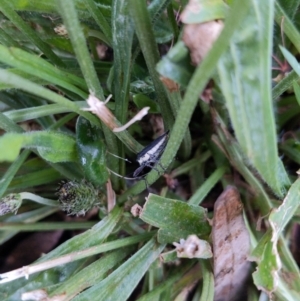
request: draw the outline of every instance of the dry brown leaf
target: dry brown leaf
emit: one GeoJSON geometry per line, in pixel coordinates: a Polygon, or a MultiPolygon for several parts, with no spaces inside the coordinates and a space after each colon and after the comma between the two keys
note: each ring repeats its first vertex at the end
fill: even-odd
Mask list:
{"type": "Polygon", "coordinates": [[[178,92],[179,90],[179,86],[176,82],[169,78],[161,76],[160,79],[163,83],[164,85],[168,90],[168,91],[172,93],[173,92],[178,92]]]}
{"type": "Polygon", "coordinates": [[[243,206],[241,202],[238,190],[232,186],[228,186],[222,194],[218,198],[214,206],[214,213],[212,233],[214,261],[215,293],[214,301],[232,301],[237,298],[247,279],[250,266],[250,264],[247,260],[250,250],[250,237],[244,222],[243,215],[243,206]]]}
{"type": "Polygon", "coordinates": [[[219,20],[212,21],[198,24],[186,24],[184,27],[183,35],[182,39],[186,46],[189,48],[191,57],[193,64],[197,65],[203,60],[204,56],[208,53],[212,46],[215,41],[218,37],[223,28],[223,21],[219,20]]]}

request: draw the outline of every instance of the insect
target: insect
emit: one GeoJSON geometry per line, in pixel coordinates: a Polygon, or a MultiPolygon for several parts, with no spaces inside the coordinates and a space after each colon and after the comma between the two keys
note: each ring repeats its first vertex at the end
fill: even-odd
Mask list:
{"type": "MultiPolygon", "coordinates": [[[[156,167],[157,164],[164,170],[166,169],[161,165],[159,161],[167,144],[169,136],[169,131],[166,131],[165,133],[157,138],[152,142],[148,145],[140,152],[137,155],[136,161],[141,165],[133,172],[132,177],[121,177],[129,180],[137,180],[142,179],[146,181],[146,186],[149,186],[145,178],[150,171],[154,169],[159,173],[160,172],[156,167]]],[[[114,175],[121,176],[117,174],[111,171],[114,175]]],[[[130,162],[129,160],[125,159],[125,160],[130,162]]]]}
{"type": "Polygon", "coordinates": [[[156,165],[158,165],[163,169],[164,169],[162,165],[161,165],[159,161],[162,155],[168,141],[169,135],[168,137],[169,131],[167,131],[162,135],[160,136],[147,146],[140,152],[137,155],[137,159],[135,160],[139,163],[140,167],[139,167],[134,171],[133,176],[134,178],[138,178],[143,177],[153,169],[159,172],[156,168],[156,165]]]}

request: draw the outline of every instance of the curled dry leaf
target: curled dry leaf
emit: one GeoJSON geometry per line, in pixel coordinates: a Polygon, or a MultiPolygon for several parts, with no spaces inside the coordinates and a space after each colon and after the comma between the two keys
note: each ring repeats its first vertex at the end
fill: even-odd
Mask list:
{"type": "Polygon", "coordinates": [[[31,300],[40,301],[61,301],[66,300],[65,295],[65,294],[58,295],[53,297],[49,297],[46,291],[42,289],[37,289],[39,290],[35,290],[23,293],[22,296],[22,301],[26,301],[28,300],[33,301],[31,300]]]}
{"type": "Polygon", "coordinates": [[[180,239],[180,243],[174,242],[173,244],[176,248],[178,258],[208,258],[212,257],[211,247],[207,241],[199,239],[196,235],[190,235],[186,240],[182,239],[180,239]]]}
{"type": "Polygon", "coordinates": [[[238,191],[235,187],[228,186],[222,194],[218,198],[214,206],[214,213],[212,233],[214,265],[215,289],[215,301],[233,301],[238,295],[247,280],[250,264],[247,260],[250,250],[250,238],[243,219],[243,208],[238,191]]]}
{"type": "Polygon", "coordinates": [[[100,100],[92,93],[91,93],[86,101],[90,108],[86,108],[82,109],[85,111],[89,111],[98,116],[101,121],[109,128],[115,132],[119,132],[123,131],[135,122],[142,119],[145,115],[147,115],[150,108],[149,107],[145,107],[141,110],[129,121],[124,125],[123,126],[119,126],[115,117],[111,111],[106,106],[106,105],[112,96],[111,94],[104,102],[100,100]]]}
{"type": "Polygon", "coordinates": [[[92,93],[91,93],[86,101],[90,108],[86,108],[82,109],[85,111],[89,111],[98,116],[101,121],[108,127],[113,130],[113,129],[119,127],[117,126],[115,117],[111,111],[106,107],[106,105],[112,96],[111,94],[104,102],[100,100],[92,93]]]}
{"type": "Polygon", "coordinates": [[[135,217],[140,216],[141,213],[143,208],[138,204],[134,204],[136,205],[132,206],[131,210],[131,214],[135,217]]]}
{"type": "Polygon", "coordinates": [[[68,33],[67,29],[64,24],[59,24],[61,25],[57,25],[54,29],[55,33],[60,36],[66,37],[66,38],[68,37],[68,33]]]}
{"type": "Polygon", "coordinates": [[[48,296],[46,291],[42,289],[38,289],[38,290],[31,291],[23,293],[22,296],[22,300],[47,300],[48,296]]]}

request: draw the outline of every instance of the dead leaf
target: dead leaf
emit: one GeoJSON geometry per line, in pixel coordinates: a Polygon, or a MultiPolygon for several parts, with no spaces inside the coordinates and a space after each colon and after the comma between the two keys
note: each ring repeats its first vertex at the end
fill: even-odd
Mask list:
{"type": "Polygon", "coordinates": [[[243,206],[241,202],[238,190],[232,186],[228,186],[222,194],[218,198],[214,206],[214,213],[212,235],[213,245],[215,288],[215,301],[232,301],[237,298],[247,279],[250,266],[250,262],[246,260],[250,251],[250,238],[243,219],[243,206]]]}
{"type": "Polygon", "coordinates": [[[135,217],[141,216],[140,215],[142,211],[142,207],[138,204],[134,204],[136,205],[132,206],[131,210],[131,214],[135,217]]]}
{"type": "Polygon", "coordinates": [[[198,65],[209,51],[214,43],[218,37],[224,26],[223,21],[219,20],[212,21],[198,24],[187,24],[184,26],[183,35],[182,39],[186,46],[189,48],[191,57],[193,64],[198,65]]]}
{"type": "Polygon", "coordinates": [[[179,86],[176,82],[169,78],[161,76],[160,79],[163,83],[164,85],[168,90],[168,91],[172,93],[173,92],[178,92],[179,90],[179,86]]]}

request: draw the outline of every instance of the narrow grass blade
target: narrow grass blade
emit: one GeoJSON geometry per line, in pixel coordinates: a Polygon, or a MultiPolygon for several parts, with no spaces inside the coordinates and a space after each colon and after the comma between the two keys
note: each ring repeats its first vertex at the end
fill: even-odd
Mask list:
{"type": "Polygon", "coordinates": [[[3,196],[8,187],[15,176],[17,172],[21,166],[25,161],[29,155],[30,154],[30,150],[24,150],[14,161],[10,166],[4,175],[2,176],[0,188],[0,198],[3,196]]]}
{"type": "Polygon", "coordinates": [[[90,13],[93,17],[99,27],[103,32],[107,41],[109,46],[112,46],[112,34],[110,26],[106,19],[102,13],[98,8],[96,4],[93,0],[84,0],[86,6],[90,13]]]}
{"type": "Polygon", "coordinates": [[[210,176],[193,195],[189,200],[188,203],[192,205],[200,205],[201,203],[210,191],[217,183],[219,181],[220,181],[226,170],[226,168],[225,167],[221,167],[217,169],[216,169],[210,176]]]}

